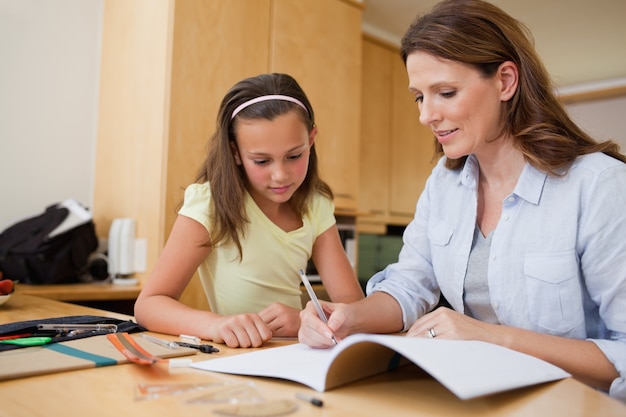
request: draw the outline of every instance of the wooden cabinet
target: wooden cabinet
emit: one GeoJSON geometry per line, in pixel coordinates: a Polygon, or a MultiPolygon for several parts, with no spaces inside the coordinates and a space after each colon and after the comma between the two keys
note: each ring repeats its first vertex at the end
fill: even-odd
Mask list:
{"type": "Polygon", "coordinates": [[[273,0],[273,7],[270,67],[272,71],[290,73],[298,80],[312,103],[319,132],[316,141],[321,176],[331,187],[336,196],[335,203],[338,212],[344,214],[355,213],[357,206],[359,153],[361,70],[361,25],[362,5],[351,1],[331,0],[301,1],[287,0],[273,0]]]}
{"type": "MultiPolygon", "coordinates": [[[[107,0],[104,5],[103,44],[93,213],[99,236],[107,236],[112,219],[119,217],[134,217],[137,221],[137,236],[146,239],[148,272],[139,276],[140,282],[147,277],[163,246],[174,222],[186,185],[192,182],[206,152],[206,143],[213,131],[221,98],[232,85],[243,78],[267,72],[286,72],[292,74],[307,92],[314,108],[320,131],[317,144],[322,174],[337,194],[337,211],[354,212],[357,206],[358,154],[353,151],[359,144],[360,112],[361,16],[363,4],[345,0],[294,1],[290,0],[154,0],[148,3],[140,0],[107,0]]],[[[182,298],[190,305],[206,306],[203,293],[196,279],[182,298]]]]}
{"type": "Polygon", "coordinates": [[[266,72],[270,49],[270,0],[253,1],[241,0],[230,1],[176,0],[175,5],[170,57],[171,79],[169,89],[169,99],[167,129],[164,141],[167,147],[164,151],[164,169],[161,173],[165,186],[165,231],[167,235],[173,225],[179,206],[182,201],[184,188],[193,181],[206,155],[206,143],[215,130],[217,115],[222,98],[231,86],[243,78],[266,72]]]}
{"type": "Polygon", "coordinates": [[[434,165],[433,157],[434,151],[434,136],[430,128],[423,125],[419,122],[419,112],[413,96],[408,89],[408,77],[404,64],[395,51],[392,57],[392,68],[391,87],[392,97],[391,114],[390,181],[390,191],[389,214],[392,218],[396,216],[413,217],[417,200],[434,165]]]}
{"type": "MultiPolygon", "coordinates": [[[[244,1],[159,0],[148,3],[136,0],[106,0],[104,18],[94,204],[94,219],[100,236],[106,236],[112,220],[117,217],[134,217],[137,221],[137,236],[146,238],[148,271],[154,264],[172,226],[186,185],[192,182],[205,153],[205,145],[213,130],[220,101],[227,90],[239,79],[267,71],[269,52],[270,0],[244,1]]],[[[197,289],[189,291],[191,304],[203,305],[203,293],[197,289]]],[[[142,281],[148,273],[138,276],[142,281]]]]}
{"type": "Polygon", "coordinates": [[[373,214],[380,218],[388,214],[389,200],[390,168],[391,122],[392,93],[390,87],[390,83],[392,72],[392,61],[391,52],[386,48],[370,41],[364,40],[363,45],[362,86],[362,110],[360,160],[359,174],[360,178],[359,203],[359,210],[365,213],[373,214]]]}
{"type": "Polygon", "coordinates": [[[362,130],[360,156],[360,171],[359,212],[369,214],[358,218],[358,230],[363,232],[384,233],[386,224],[405,225],[412,219],[418,197],[433,166],[432,156],[434,148],[431,129],[420,125],[417,106],[408,90],[408,78],[397,48],[365,36],[363,40],[362,105],[362,130]]]}

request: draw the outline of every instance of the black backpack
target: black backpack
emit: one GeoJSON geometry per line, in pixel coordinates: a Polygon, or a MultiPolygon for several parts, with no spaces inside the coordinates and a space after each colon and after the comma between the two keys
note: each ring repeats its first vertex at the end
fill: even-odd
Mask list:
{"type": "Polygon", "coordinates": [[[90,220],[52,237],[47,236],[69,216],[70,210],[59,203],[46,208],[43,214],[23,220],[5,229],[0,235],[0,270],[6,278],[29,284],[62,284],[79,282],[82,275],[87,271],[89,255],[97,249],[98,243],[94,222],[90,220]]]}

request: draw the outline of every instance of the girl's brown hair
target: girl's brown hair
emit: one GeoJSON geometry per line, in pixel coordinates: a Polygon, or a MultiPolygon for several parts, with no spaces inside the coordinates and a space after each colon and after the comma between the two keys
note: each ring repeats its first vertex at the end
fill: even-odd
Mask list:
{"type": "MultiPolygon", "coordinates": [[[[529,30],[521,23],[494,5],[480,0],[446,0],[435,5],[431,12],[417,18],[408,29],[401,42],[401,57],[406,65],[407,56],[414,52],[421,51],[442,58],[467,64],[475,68],[485,77],[492,77],[503,62],[510,61],[517,65],[519,72],[519,84],[516,93],[506,104],[506,111],[503,116],[503,131],[513,136],[515,145],[523,154],[526,160],[537,168],[553,175],[561,175],[579,155],[602,152],[626,163],[626,157],[619,152],[619,145],[611,141],[598,143],[573,122],[556,96],[549,76],[534,48],[529,30]]],[[[462,167],[467,157],[456,159],[447,159],[446,166],[451,169],[458,169],[462,167]]],[[[435,139],[435,157],[443,156],[443,147],[435,139]]]]}
{"type": "MultiPolygon", "coordinates": [[[[207,157],[196,178],[197,183],[209,183],[212,197],[209,205],[210,227],[209,231],[210,237],[206,245],[212,248],[232,240],[243,257],[240,239],[244,236],[245,226],[248,221],[244,206],[247,179],[243,168],[235,163],[232,144],[235,140],[237,124],[240,119],[262,119],[271,120],[290,111],[297,111],[310,134],[315,125],[314,112],[306,95],[295,79],[286,74],[273,73],[247,78],[237,83],[228,91],[221,103],[217,119],[217,127],[209,142],[207,157]],[[255,98],[268,95],[285,95],[298,100],[305,106],[306,110],[297,104],[282,100],[271,100],[255,103],[243,109],[232,119],[233,111],[241,104],[255,98]]],[[[314,144],[310,150],[308,171],[304,181],[291,198],[289,203],[295,212],[301,217],[307,212],[310,197],[315,193],[320,193],[330,199],[334,196],[329,186],[319,177],[316,151],[314,144]]]]}

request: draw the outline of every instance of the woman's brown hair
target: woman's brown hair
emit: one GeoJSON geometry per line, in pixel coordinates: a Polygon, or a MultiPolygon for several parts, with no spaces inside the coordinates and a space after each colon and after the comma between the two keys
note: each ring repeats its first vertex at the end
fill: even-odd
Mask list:
{"type": "MultiPolygon", "coordinates": [[[[515,145],[523,154],[526,160],[537,168],[553,175],[559,175],[565,172],[577,156],[597,152],[602,152],[624,162],[626,157],[619,152],[619,145],[611,141],[598,143],[573,122],[556,96],[549,75],[535,50],[530,32],[527,27],[494,5],[480,0],[446,0],[434,6],[430,13],[420,16],[410,25],[401,42],[401,57],[405,63],[411,53],[419,51],[428,53],[441,58],[466,64],[475,68],[485,77],[492,77],[503,62],[510,61],[517,65],[519,72],[519,84],[516,93],[506,104],[507,108],[503,118],[503,131],[513,136],[515,145]]],[[[457,159],[448,159],[445,164],[450,170],[462,167],[467,157],[457,159]]],[[[435,157],[443,156],[443,147],[435,140],[435,157]]]]}

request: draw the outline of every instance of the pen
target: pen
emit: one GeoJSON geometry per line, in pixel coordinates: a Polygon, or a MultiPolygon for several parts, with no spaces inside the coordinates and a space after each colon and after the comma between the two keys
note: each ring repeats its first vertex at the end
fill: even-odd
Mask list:
{"type": "Polygon", "coordinates": [[[320,407],[324,406],[323,405],[323,401],[322,400],[312,396],[302,393],[296,393],[296,398],[310,403],[315,406],[320,407]]]}
{"type": "Polygon", "coordinates": [[[172,341],[161,339],[142,333],[141,332],[140,336],[152,342],[166,347],[170,349],[177,349],[181,347],[185,347],[197,349],[201,352],[206,353],[215,353],[220,351],[213,346],[208,344],[196,344],[188,343],[184,342],[172,341]]]}
{"type": "MultiPolygon", "coordinates": [[[[328,322],[325,314],[320,304],[314,291],[311,286],[309,281],[303,270],[299,268],[299,273],[302,281],[306,289],[308,294],[316,309],[319,317],[324,323],[328,322]]],[[[338,343],[334,335],[331,336],[332,340],[335,345],[338,343]]]]}
{"type": "Polygon", "coordinates": [[[200,344],[201,340],[199,337],[191,335],[181,334],[179,337],[180,341],[183,342],[191,343],[200,344]]]}
{"type": "Polygon", "coordinates": [[[184,342],[173,342],[175,343],[179,346],[181,347],[185,347],[197,349],[201,352],[206,353],[215,353],[219,352],[219,349],[218,349],[213,346],[209,344],[195,344],[184,342]]]}
{"type": "Polygon", "coordinates": [[[143,333],[140,333],[140,337],[141,337],[154,343],[166,347],[170,349],[179,349],[180,346],[175,342],[157,338],[143,333]]]}
{"type": "Polygon", "coordinates": [[[20,334],[16,334],[10,335],[0,336],[0,340],[4,340],[15,339],[21,338],[34,336],[34,334],[30,333],[22,333],[20,334]]]}

